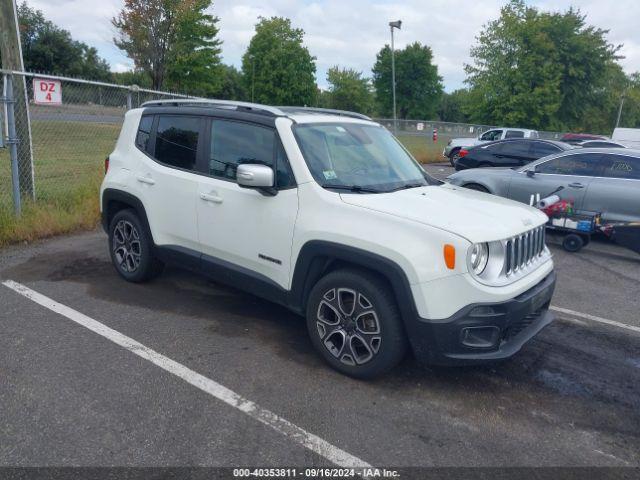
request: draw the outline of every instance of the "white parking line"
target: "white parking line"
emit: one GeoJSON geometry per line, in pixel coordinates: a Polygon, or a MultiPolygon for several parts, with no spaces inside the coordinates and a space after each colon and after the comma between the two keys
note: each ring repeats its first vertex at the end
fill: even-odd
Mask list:
{"type": "Polygon", "coordinates": [[[629,330],[640,333],[640,327],[626,324],[596,316],[588,314],[575,311],[568,309],[555,306],[551,306],[550,309],[557,312],[566,314],[596,322],[629,330]]]}
{"type": "Polygon", "coordinates": [[[192,385],[279,432],[289,439],[320,455],[336,465],[347,468],[371,468],[370,464],[329,443],[316,435],[308,432],[274,413],[239,395],[233,391],[218,383],[155,351],[117,331],[71,308],[57,302],[19,283],[9,280],[2,283],[7,287],[38,304],[65,317],[124,348],[170,373],[174,374],[192,385]]]}

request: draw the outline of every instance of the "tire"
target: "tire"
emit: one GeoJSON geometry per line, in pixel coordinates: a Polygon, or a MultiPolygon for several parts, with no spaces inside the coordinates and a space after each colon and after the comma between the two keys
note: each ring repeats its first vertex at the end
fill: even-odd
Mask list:
{"type": "Polygon", "coordinates": [[[147,230],[133,210],[125,209],[116,213],[109,224],[109,249],[113,265],[120,276],[130,282],[140,283],[151,279],[159,275],[164,268],[164,264],[153,255],[153,243],[147,230]]]}
{"type": "Polygon", "coordinates": [[[584,245],[583,239],[580,235],[576,234],[569,234],[564,237],[562,245],[565,250],[571,252],[578,252],[584,245]]]}
{"type": "Polygon", "coordinates": [[[455,149],[450,153],[449,158],[450,163],[452,167],[456,168],[456,163],[459,158],[459,153],[460,149],[458,148],[459,149],[455,149]]]}
{"type": "Polygon", "coordinates": [[[468,189],[485,193],[490,193],[488,189],[485,187],[481,185],[475,183],[471,183],[469,184],[463,185],[463,187],[468,189]]]}
{"type": "Polygon", "coordinates": [[[476,167],[479,168],[490,168],[494,166],[488,163],[481,163],[476,167]]]}
{"type": "Polygon", "coordinates": [[[407,348],[407,341],[399,311],[393,294],[389,286],[377,277],[365,271],[356,269],[344,269],[331,272],[319,280],[310,293],[306,310],[307,327],[313,345],[328,364],[342,373],[360,379],[369,379],[380,375],[396,366],[405,356],[407,348]]]}

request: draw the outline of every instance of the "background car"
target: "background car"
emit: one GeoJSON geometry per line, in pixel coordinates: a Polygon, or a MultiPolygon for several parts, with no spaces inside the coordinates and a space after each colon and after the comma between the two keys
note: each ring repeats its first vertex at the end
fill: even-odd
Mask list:
{"type": "Polygon", "coordinates": [[[574,148],[570,145],[560,142],[536,139],[512,139],[493,142],[468,149],[462,149],[454,166],[458,170],[488,167],[512,167],[522,166],[545,156],[565,151],[574,148]]]}
{"type": "Polygon", "coordinates": [[[615,128],[612,136],[612,140],[617,142],[623,144],[629,148],[640,149],[640,128],[615,128]]]}
{"type": "Polygon", "coordinates": [[[525,203],[529,203],[531,195],[540,194],[543,198],[560,187],[564,188],[557,193],[562,199],[574,201],[574,209],[602,213],[603,222],[621,222],[640,221],[640,150],[623,149],[574,149],[541,159],[526,166],[516,169],[474,169],[456,173],[447,178],[450,183],[472,189],[491,193],[525,203]]]}
{"type": "Polygon", "coordinates": [[[565,133],[559,140],[563,142],[573,144],[582,142],[586,140],[609,140],[608,138],[600,135],[596,135],[583,133],[565,133]]]}
{"type": "Polygon", "coordinates": [[[601,140],[587,140],[575,143],[572,144],[583,148],[627,148],[626,146],[616,142],[606,139],[601,140]]]}
{"type": "Polygon", "coordinates": [[[528,129],[512,128],[495,128],[480,134],[477,138],[469,137],[454,138],[449,141],[443,152],[443,156],[448,157],[452,166],[454,167],[461,149],[471,147],[485,143],[500,140],[514,138],[539,138],[538,131],[528,129]]]}

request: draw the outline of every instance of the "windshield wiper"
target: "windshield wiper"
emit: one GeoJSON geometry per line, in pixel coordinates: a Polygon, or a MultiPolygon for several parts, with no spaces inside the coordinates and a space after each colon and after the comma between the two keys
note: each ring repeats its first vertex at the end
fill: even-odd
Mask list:
{"type": "Polygon", "coordinates": [[[390,190],[388,190],[388,192],[392,192],[404,189],[418,188],[419,187],[428,186],[428,184],[422,183],[409,183],[405,184],[390,190]]]}
{"type": "Polygon", "coordinates": [[[375,189],[358,185],[342,185],[324,184],[323,187],[325,188],[341,190],[349,191],[357,193],[383,193],[379,190],[375,189]]]}

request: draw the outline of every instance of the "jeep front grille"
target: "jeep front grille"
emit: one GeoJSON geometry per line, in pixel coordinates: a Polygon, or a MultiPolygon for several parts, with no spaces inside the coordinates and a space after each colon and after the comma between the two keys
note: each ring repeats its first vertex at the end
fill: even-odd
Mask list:
{"type": "Polygon", "coordinates": [[[541,226],[511,238],[506,241],[504,271],[507,276],[524,269],[533,262],[543,255],[545,247],[545,227],[541,226]]]}

